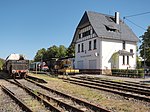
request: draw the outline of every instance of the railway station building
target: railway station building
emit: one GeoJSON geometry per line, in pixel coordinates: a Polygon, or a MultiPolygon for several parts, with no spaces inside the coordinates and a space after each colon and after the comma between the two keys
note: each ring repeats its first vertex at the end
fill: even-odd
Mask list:
{"type": "Polygon", "coordinates": [[[136,51],[137,43],[139,40],[137,37],[129,27],[120,19],[119,14],[117,11],[114,16],[98,13],[96,12],[86,11],[80,21],[77,27],[73,37],[72,44],[75,44],[75,68],[81,69],[79,70],[83,72],[84,72],[104,74],[111,74],[111,69],[135,69],[136,67],[136,51]]]}

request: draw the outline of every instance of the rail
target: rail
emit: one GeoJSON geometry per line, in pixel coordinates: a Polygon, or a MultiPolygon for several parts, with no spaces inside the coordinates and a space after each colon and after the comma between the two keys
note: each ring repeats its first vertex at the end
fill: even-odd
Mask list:
{"type": "Polygon", "coordinates": [[[96,105],[92,103],[90,103],[81,99],[77,98],[67,94],[65,94],[59,91],[53,89],[40,84],[36,82],[29,79],[26,79],[26,80],[31,82],[42,88],[43,88],[49,91],[57,94],[64,97],[72,100],[81,105],[83,105],[90,108],[92,110],[98,112],[96,111],[101,112],[110,112],[110,111],[98,106],[99,105],[96,105]]]}
{"type": "Polygon", "coordinates": [[[2,90],[12,98],[22,109],[24,111],[29,112],[33,112],[31,109],[18,98],[17,97],[15,94],[5,87],[6,86],[1,85],[2,90]]]}
{"type": "Polygon", "coordinates": [[[143,95],[135,94],[122,91],[115,90],[111,88],[102,87],[97,85],[96,87],[96,85],[92,85],[92,84],[87,82],[86,80],[86,82],[84,81],[75,80],[71,79],[73,80],[69,79],[62,79],[66,82],[71,83],[83,86],[91,88],[105,91],[110,92],[121,95],[122,96],[129,97],[137,99],[142,100],[149,102],[150,100],[150,98],[143,95]]]}

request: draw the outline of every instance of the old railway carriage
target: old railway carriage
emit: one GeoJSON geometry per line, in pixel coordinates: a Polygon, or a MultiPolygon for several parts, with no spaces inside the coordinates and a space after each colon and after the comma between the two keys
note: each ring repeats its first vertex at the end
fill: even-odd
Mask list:
{"type": "Polygon", "coordinates": [[[20,78],[26,77],[27,73],[28,73],[29,65],[29,60],[26,60],[24,56],[19,54],[11,54],[6,58],[5,63],[5,71],[7,71],[11,76],[15,78],[16,77],[22,77],[20,78]]]}
{"type": "Polygon", "coordinates": [[[77,27],[71,44],[75,44],[75,67],[80,69],[81,72],[86,72],[90,73],[90,72],[94,73],[107,74],[111,74],[111,70],[112,68],[123,69],[135,69],[136,67],[136,46],[139,39],[137,37],[132,31],[119,17],[119,13],[117,12],[116,11],[115,16],[108,15],[95,12],[87,11],[84,14],[77,27]]]}

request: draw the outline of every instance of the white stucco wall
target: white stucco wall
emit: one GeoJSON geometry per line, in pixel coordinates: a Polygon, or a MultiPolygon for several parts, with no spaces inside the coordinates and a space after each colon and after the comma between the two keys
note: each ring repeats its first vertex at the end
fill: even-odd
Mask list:
{"type": "Polygon", "coordinates": [[[133,56],[129,56],[129,66],[127,63],[127,56],[125,56],[125,64],[121,64],[123,63],[123,56],[119,56],[119,61],[120,59],[119,64],[119,69],[127,69],[127,68],[131,69],[135,69],[136,67],[136,44],[131,42],[127,42],[126,45],[126,51],[130,52],[130,49],[134,49],[133,50],[134,55],[133,56]]]}
{"type": "MultiPolygon", "coordinates": [[[[114,53],[120,51],[118,50],[123,50],[122,43],[124,42],[119,40],[114,40],[102,39],[102,69],[111,69],[111,64],[110,60],[113,54],[114,53]]],[[[115,67],[119,67],[119,69],[126,69],[127,67],[130,68],[135,68],[136,66],[136,44],[131,42],[126,42],[125,46],[126,46],[125,52],[126,51],[130,52],[130,49],[133,49],[133,53],[134,53],[133,57],[131,56],[129,56],[129,65],[127,65],[127,56],[125,56],[125,64],[123,64],[123,58],[122,54],[120,57],[119,55],[119,65],[115,67]]]]}
{"type": "Polygon", "coordinates": [[[97,43],[97,49],[93,50],[93,45],[94,41],[96,38],[91,38],[93,39],[88,39],[88,40],[80,42],[75,45],[75,67],[78,68],[79,68],[79,65],[81,69],[81,66],[77,63],[81,63],[81,61],[83,62],[83,66],[82,69],[99,69],[100,64],[99,61],[100,63],[99,59],[100,61],[99,55],[99,51],[100,51],[98,47],[98,40],[97,43]],[[78,44],[80,44],[80,47],[83,42],[84,44],[84,52],[82,52],[78,53],[78,44]],[[95,61],[96,66],[95,67],[97,68],[91,68],[91,65],[88,64],[93,62],[91,61],[95,61]],[[90,51],[89,48],[89,41],[93,42],[92,43],[91,46],[92,44],[92,48],[90,51]]]}
{"type": "Polygon", "coordinates": [[[100,64],[99,61],[100,63],[99,59],[100,61],[99,55],[99,51],[100,51],[98,46],[99,44],[97,39],[97,41],[97,49],[93,49],[94,47],[93,48],[94,44],[94,40],[98,38],[96,36],[96,34],[92,32],[92,27],[90,26],[88,26],[79,31],[79,34],[85,32],[89,30],[91,30],[91,35],[89,35],[85,37],[80,38],[80,39],[78,38],[76,42],[75,49],[75,67],[81,69],[99,69],[100,64]],[[81,48],[83,42],[84,46],[84,52],[81,52],[81,48]],[[91,50],[89,50],[89,41],[91,41],[91,50]],[[80,44],[80,52],[78,52],[78,44],[80,44]],[[91,65],[92,64],[94,64],[95,62],[95,65],[91,65]],[[89,64],[90,63],[90,66],[89,64]]]}
{"type": "MultiPolygon", "coordinates": [[[[106,39],[98,37],[96,37],[96,34],[92,34],[90,35],[79,39],[79,37],[76,42],[75,49],[75,68],[84,69],[111,69],[112,65],[111,59],[113,54],[116,52],[120,51],[118,50],[123,50],[123,41],[119,40],[106,39]],[[96,39],[97,47],[97,49],[93,49],[94,44],[94,40],[96,39]],[[90,51],[89,48],[89,41],[93,42],[91,44],[92,48],[90,51]],[[84,50],[82,53],[81,50],[82,42],[84,45],[84,50]],[[78,44],[80,44],[80,52],[78,52],[78,44]],[[95,62],[95,66],[94,64],[95,62]]],[[[129,70],[131,67],[131,69],[136,67],[136,43],[126,41],[125,43],[126,49],[124,50],[130,52],[130,49],[134,49],[133,50],[134,55],[133,56],[129,56],[129,65],[127,65],[127,56],[125,56],[125,64],[123,64],[123,56],[119,56],[118,58],[118,62],[117,63],[116,68],[122,69],[126,69],[128,66],[129,70]]],[[[82,33],[84,32],[93,29],[91,28],[93,27],[89,26],[84,28],[78,33],[82,33]]]]}
{"type": "Polygon", "coordinates": [[[111,58],[114,53],[120,51],[118,50],[122,50],[122,42],[121,41],[111,40],[106,39],[102,39],[102,69],[107,69],[105,68],[110,69],[111,69],[111,58]]]}

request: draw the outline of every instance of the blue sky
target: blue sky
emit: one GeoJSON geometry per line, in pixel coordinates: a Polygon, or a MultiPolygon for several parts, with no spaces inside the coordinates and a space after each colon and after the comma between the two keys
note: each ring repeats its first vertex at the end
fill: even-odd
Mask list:
{"type": "MultiPolygon", "coordinates": [[[[146,12],[150,12],[149,3],[150,5],[150,0],[93,0],[0,0],[0,58],[6,58],[9,54],[14,53],[18,53],[26,55],[29,59],[33,59],[37,51],[42,48],[47,48],[53,45],[63,45],[67,47],[69,46],[72,40],[76,27],[78,24],[85,11],[93,11],[113,15],[116,11],[120,12],[121,19],[125,16],[146,12]]],[[[128,19],[132,21],[138,25],[146,29],[150,23],[150,13],[149,14],[133,17],[128,19]]],[[[131,28],[138,37],[144,34],[145,31],[142,29],[137,27],[131,23],[125,20],[126,24],[131,28]]]]}

